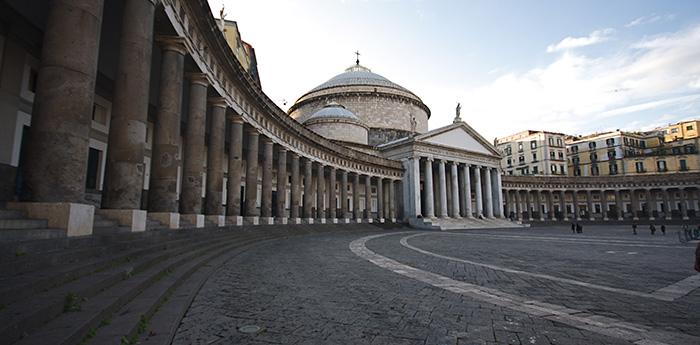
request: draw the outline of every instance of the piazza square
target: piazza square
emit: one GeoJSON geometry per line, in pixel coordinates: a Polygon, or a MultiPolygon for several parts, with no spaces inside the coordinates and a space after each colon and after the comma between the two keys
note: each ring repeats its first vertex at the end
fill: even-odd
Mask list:
{"type": "Polygon", "coordinates": [[[258,3],[223,0],[4,0],[0,5],[0,329],[1,344],[585,344],[700,345],[700,116],[700,64],[700,10],[695,3],[649,3],[633,9],[612,6],[606,20],[592,4],[516,4],[389,2],[258,3]],[[503,31],[498,22],[504,14],[533,26],[503,31]],[[424,49],[390,35],[401,29],[418,41],[431,37],[424,49]],[[472,35],[471,28],[500,38],[502,45],[472,35]],[[511,49],[525,38],[531,45],[515,58],[511,49]],[[553,15],[569,16],[570,22],[554,24],[541,19],[553,15]],[[494,23],[478,22],[479,15],[494,19],[494,23]]]}

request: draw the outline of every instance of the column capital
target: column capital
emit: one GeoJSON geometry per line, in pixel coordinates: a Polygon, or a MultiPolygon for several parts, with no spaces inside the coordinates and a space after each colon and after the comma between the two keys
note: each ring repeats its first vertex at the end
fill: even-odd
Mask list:
{"type": "Polygon", "coordinates": [[[266,136],[262,136],[261,140],[263,144],[267,145],[271,145],[274,144],[274,143],[271,138],[270,138],[266,136]]]}
{"type": "Polygon", "coordinates": [[[256,128],[254,127],[248,127],[247,129],[246,127],[246,132],[249,134],[259,135],[260,134],[256,128]]]}
{"type": "Polygon", "coordinates": [[[281,153],[287,153],[288,149],[285,147],[280,145],[278,149],[278,152],[281,153]]]}
{"type": "Polygon", "coordinates": [[[156,35],[155,40],[159,45],[162,50],[168,51],[172,51],[178,53],[182,55],[187,55],[187,49],[185,43],[185,38],[178,36],[156,35]]]}
{"type": "Polygon", "coordinates": [[[206,74],[197,72],[191,72],[186,74],[186,76],[190,81],[191,84],[198,84],[203,86],[208,87],[210,84],[209,80],[206,74]]]}
{"type": "Polygon", "coordinates": [[[434,157],[430,156],[426,156],[428,157],[425,157],[426,161],[433,162],[435,160],[434,157]]]}
{"type": "Polygon", "coordinates": [[[236,114],[231,116],[231,122],[236,123],[244,124],[242,123],[244,123],[243,117],[240,115],[236,114]]]}
{"type": "Polygon", "coordinates": [[[207,100],[208,104],[213,107],[223,108],[227,108],[228,104],[225,98],[223,97],[209,97],[207,100]]]}

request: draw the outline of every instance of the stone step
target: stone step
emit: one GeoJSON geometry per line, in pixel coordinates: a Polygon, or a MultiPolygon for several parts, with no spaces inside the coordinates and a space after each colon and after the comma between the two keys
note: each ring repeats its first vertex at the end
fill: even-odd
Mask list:
{"type": "Polygon", "coordinates": [[[14,303],[0,310],[0,339],[5,339],[10,343],[16,341],[24,334],[29,334],[41,327],[45,323],[58,316],[63,312],[66,299],[72,296],[89,299],[98,294],[103,290],[118,283],[128,276],[147,270],[163,261],[193,250],[201,246],[218,243],[220,238],[209,238],[203,241],[193,242],[189,244],[172,249],[166,249],[160,252],[151,253],[131,260],[118,263],[115,267],[106,268],[95,273],[73,280],[62,285],[34,295],[21,303],[14,303]]]}
{"type": "Polygon", "coordinates": [[[0,229],[44,229],[48,227],[48,220],[30,219],[14,218],[12,219],[0,219],[0,229]]]}
{"type": "Polygon", "coordinates": [[[76,310],[62,313],[36,331],[21,339],[17,344],[20,345],[41,344],[45,343],[46,339],[51,339],[51,343],[65,345],[81,343],[87,334],[98,327],[101,321],[106,319],[120,308],[157,281],[165,277],[179,267],[185,265],[189,262],[194,261],[201,256],[226,246],[233,240],[229,239],[225,241],[220,241],[179,253],[145,269],[126,276],[120,281],[114,283],[90,298],[77,302],[76,310]]]}
{"type": "Polygon", "coordinates": [[[21,219],[26,218],[26,214],[22,211],[16,210],[0,209],[0,219],[21,219]]]}
{"type": "MultiPolygon", "coordinates": [[[[62,229],[38,228],[40,229],[0,229],[0,241],[15,242],[29,241],[43,239],[55,239],[67,237],[66,231],[62,229]]],[[[15,256],[21,256],[25,254],[21,250],[15,252],[15,256]]]]}
{"type": "Polygon", "coordinates": [[[210,273],[214,269],[218,267],[236,254],[241,252],[241,249],[253,243],[269,238],[269,236],[261,236],[260,238],[235,240],[233,244],[228,245],[212,253],[208,253],[204,256],[196,260],[191,260],[183,265],[176,268],[166,276],[149,287],[138,296],[110,317],[110,324],[96,329],[96,336],[90,339],[86,344],[106,344],[112,342],[116,339],[127,339],[134,344],[138,342],[138,338],[146,329],[138,329],[142,318],[150,320],[154,315],[170,297],[181,294],[179,288],[183,285],[194,285],[199,286],[203,283],[202,274],[196,275],[205,265],[210,269],[205,271],[210,273]]]}

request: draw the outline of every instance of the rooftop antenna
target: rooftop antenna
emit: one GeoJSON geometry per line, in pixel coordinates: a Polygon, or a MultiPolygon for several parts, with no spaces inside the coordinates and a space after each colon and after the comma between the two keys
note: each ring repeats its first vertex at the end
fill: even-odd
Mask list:
{"type": "Polygon", "coordinates": [[[355,52],[356,58],[356,65],[359,65],[359,57],[360,55],[359,50],[355,52]]]}

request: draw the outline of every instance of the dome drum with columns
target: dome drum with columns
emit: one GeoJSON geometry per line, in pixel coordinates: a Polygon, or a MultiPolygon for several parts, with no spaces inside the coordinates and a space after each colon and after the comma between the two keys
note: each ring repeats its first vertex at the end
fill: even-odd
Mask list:
{"type": "Polygon", "coordinates": [[[304,121],[304,125],[309,129],[328,139],[364,145],[368,143],[368,127],[361,122],[357,116],[343,106],[335,102],[331,102],[324,107],[313,114],[304,121]]]}
{"type": "Polygon", "coordinates": [[[369,129],[367,145],[375,146],[417,133],[425,133],[428,129],[428,120],[430,116],[430,110],[414,93],[361,65],[358,63],[348,68],[344,72],[332,78],[303,95],[297,101],[288,111],[291,117],[302,123],[306,123],[307,119],[331,102],[339,103],[357,116],[369,129]]]}

